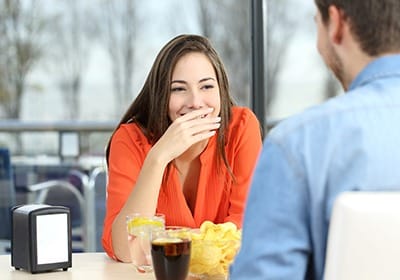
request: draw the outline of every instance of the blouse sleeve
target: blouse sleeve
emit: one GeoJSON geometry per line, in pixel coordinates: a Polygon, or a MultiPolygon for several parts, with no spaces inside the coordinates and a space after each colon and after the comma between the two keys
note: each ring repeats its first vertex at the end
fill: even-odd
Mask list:
{"type": "Polygon", "coordinates": [[[107,189],[106,210],[102,240],[103,248],[110,257],[116,259],[112,246],[111,230],[114,220],[124,205],[135,184],[144,160],[143,152],[140,148],[141,145],[131,137],[127,127],[120,127],[116,132],[112,138],[108,163],[108,182],[107,189]]]}
{"type": "Polygon", "coordinates": [[[237,183],[232,185],[231,193],[229,201],[229,205],[228,216],[225,218],[225,222],[229,221],[235,223],[240,229],[242,225],[243,214],[248,193],[257,159],[261,150],[262,143],[262,139],[259,121],[250,109],[244,108],[242,112],[239,120],[235,127],[231,129],[232,136],[230,138],[232,142],[229,143],[229,148],[233,154],[233,163],[231,166],[237,183]]]}

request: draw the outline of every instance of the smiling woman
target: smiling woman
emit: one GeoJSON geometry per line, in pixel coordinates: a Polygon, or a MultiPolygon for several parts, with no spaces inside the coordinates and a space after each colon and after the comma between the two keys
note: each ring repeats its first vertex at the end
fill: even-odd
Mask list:
{"type": "Polygon", "coordinates": [[[103,237],[103,247],[113,259],[130,262],[125,225],[125,217],[132,212],[147,213],[164,213],[166,225],[176,225],[197,228],[206,220],[216,223],[232,222],[241,227],[243,211],[253,169],[261,147],[260,125],[252,111],[247,108],[234,106],[229,90],[228,80],[222,62],[206,37],[194,35],[181,35],[174,38],[164,46],[158,55],[151,69],[144,86],[123,117],[112,136],[107,149],[107,156],[109,180],[107,188],[107,207],[103,237]]]}
{"type": "Polygon", "coordinates": [[[200,116],[203,118],[208,116],[215,117],[219,115],[220,109],[220,98],[218,82],[212,65],[208,59],[207,56],[201,53],[188,53],[179,60],[174,69],[171,85],[171,94],[169,102],[169,116],[172,121],[181,116],[191,111],[206,107],[207,108],[214,108],[213,112],[200,116]],[[196,64],[196,68],[192,66],[196,64]]]}

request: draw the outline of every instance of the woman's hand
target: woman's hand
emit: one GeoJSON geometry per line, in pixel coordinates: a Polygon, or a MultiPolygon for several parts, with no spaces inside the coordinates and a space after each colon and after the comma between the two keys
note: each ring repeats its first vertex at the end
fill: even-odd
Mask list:
{"type": "Polygon", "coordinates": [[[202,109],[194,110],[176,119],[169,127],[164,134],[154,146],[153,149],[160,157],[168,163],[183,153],[194,144],[211,137],[217,132],[215,132],[220,126],[220,122],[221,118],[212,116],[210,115],[214,108],[204,108],[202,109]]]}

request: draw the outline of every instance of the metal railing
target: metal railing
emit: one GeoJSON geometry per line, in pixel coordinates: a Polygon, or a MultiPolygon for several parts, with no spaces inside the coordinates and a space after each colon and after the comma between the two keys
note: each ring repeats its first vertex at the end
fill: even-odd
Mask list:
{"type": "Polygon", "coordinates": [[[32,132],[49,131],[72,132],[103,132],[112,131],[116,126],[117,122],[113,121],[53,121],[49,122],[41,121],[32,121],[10,120],[2,120],[0,123],[0,132],[32,132]]]}
{"type": "MultiPolygon", "coordinates": [[[[117,121],[40,121],[31,121],[9,120],[2,120],[0,123],[0,133],[12,134],[19,135],[23,133],[28,133],[53,132],[58,134],[58,148],[57,155],[62,161],[66,158],[78,158],[83,150],[83,144],[86,143],[84,136],[90,133],[102,133],[106,132],[111,134],[117,125],[117,121]],[[64,148],[68,145],[71,145],[71,141],[76,146],[73,150],[64,148]]],[[[21,152],[17,150],[14,154],[21,154],[21,152]]]]}

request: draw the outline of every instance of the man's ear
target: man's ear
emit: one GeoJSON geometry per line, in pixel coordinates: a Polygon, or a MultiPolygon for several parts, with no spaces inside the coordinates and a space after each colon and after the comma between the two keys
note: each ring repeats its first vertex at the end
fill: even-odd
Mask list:
{"type": "Polygon", "coordinates": [[[331,41],[335,44],[340,44],[342,40],[343,36],[344,26],[345,21],[344,16],[342,11],[335,6],[331,5],[328,10],[329,14],[329,25],[328,34],[331,41]]]}

